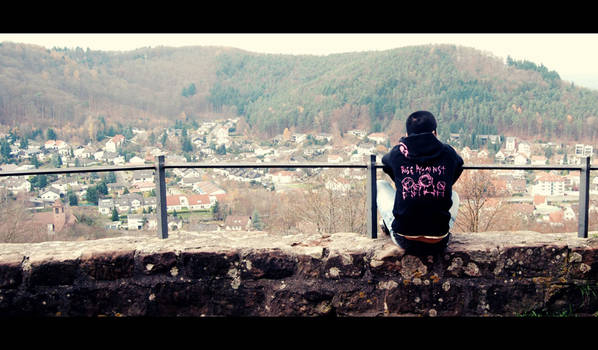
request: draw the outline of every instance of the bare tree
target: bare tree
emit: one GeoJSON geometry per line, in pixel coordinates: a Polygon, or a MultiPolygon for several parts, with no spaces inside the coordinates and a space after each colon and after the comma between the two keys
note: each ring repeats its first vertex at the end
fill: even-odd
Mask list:
{"type": "Polygon", "coordinates": [[[484,171],[473,170],[463,173],[463,174],[453,189],[458,192],[460,199],[459,211],[455,225],[456,227],[465,232],[473,232],[486,231],[494,226],[501,214],[505,213],[507,207],[503,197],[506,193],[494,184],[489,173],[484,171]]]}

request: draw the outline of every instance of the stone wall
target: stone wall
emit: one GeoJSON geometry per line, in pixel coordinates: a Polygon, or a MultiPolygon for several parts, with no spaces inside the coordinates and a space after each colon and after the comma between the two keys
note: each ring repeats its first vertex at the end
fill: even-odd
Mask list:
{"type": "Polygon", "coordinates": [[[532,232],[455,234],[446,252],[440,255],[419,257],[405,254],[384,235],[376,240],[353,233],[298,235],[281,236],[257,232],[221,232],[201,233],[171,232],[168,239],[148,237],[125,237],[76,242],[48,242],[32,244],[0,244],[0,317],[27,316],[383,316],[452,316],[591,315],[598,311],[598,238],[580,239],[574,234],[541,234],[532,232]]]}

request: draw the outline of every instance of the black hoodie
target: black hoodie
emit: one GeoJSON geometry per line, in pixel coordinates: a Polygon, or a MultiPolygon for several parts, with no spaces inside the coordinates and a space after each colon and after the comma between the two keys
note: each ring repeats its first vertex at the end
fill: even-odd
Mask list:
{"type": "Polygon", "coordinates": [[[439,236],[445,235],[449,229],[450,209],[452,205],[452,187],[462,173],[463,160],[450,145],[442,143],[431,133],[414,134],[401,138],[399,143],[387,154],[382,157],[383,171],[393,179],[397,190],[393,210],[395,219],[392,226],[393,231],[405,235],[416,235],[439,236]]]}

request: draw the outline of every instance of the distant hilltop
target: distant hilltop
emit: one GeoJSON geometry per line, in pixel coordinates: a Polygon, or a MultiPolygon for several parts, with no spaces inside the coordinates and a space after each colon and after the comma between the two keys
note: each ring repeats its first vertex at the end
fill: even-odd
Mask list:
{"type": "Polygon", "coordinates": [[[438,117],[441,135],[446,139],[450,133],[471,134],[506,134],[529,138],[589,141],[596,138],[598,130],[598,91],[581,87],[562,79],[557,72],[528,61],[503,60],[471,48],[452,45],[413,46],[383,51],[333,54],[327,56],[258,54],[237,49],[220,47],[144,48],[126,52],[110,52],[76,49],[47,48],[3,41],[0,45],[0,124],[23,129],[52,127],[66,134],[86,134],[99,119],[134,126],[166,127],[178,120],[206,120],[215,114],[243,118],[252,134],[273,137],[287,128],[300,132],[345,132],[356,129],[378,132],[383,131],[392,136],[403,133],[404,118],[414,110],[428,109],[438,117]]]}

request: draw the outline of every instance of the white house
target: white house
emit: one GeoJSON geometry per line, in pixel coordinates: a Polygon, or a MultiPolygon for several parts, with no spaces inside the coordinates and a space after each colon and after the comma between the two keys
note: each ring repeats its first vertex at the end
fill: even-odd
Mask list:
{"type": "Polygon", "coordinates": [[[330,190],[334,191],[343,192],[343,193],[348,191],[351,189],[351,185],[350,181],[344,178],[340,177],[336,177],[329,180],[325,183],[325,187],[330,190]]]}
{"type": "Polygon", "coordinates": [[[224,228],[226,230],[231,230],[235,231],[246,230],[250,230],[252,221],[250,216],[236,216],[230,215],[225,219],[224,228]]]}
{"type": "Polygon", "coordinates": [[[358,154],[365,154],[369,155],[370,154],[374,154],[376,150],[375,145],[372,143],[362,143],[358,145],[357,145],[355,149],[356,150],[358,154]]]}
{"type": "Polygon", "coordinates": [[[98,202],[98,210],[100,214],[105,215],[109,215],[111,214],[114,207],[114,203],[113,199],[109,198],[107,199],[100,199],[98,202]]]}
{"type": "Polygon", "coordinates": [[[126,227],[130,230],[141,230],[143,227],[146,220],[144,215],[142,214],[129,214],[127,218],[128,222],[126,227]]]}
{"type": "Polygon", "coordinates": [[[501,151],[499,150],[495,155],[495,160],[500,163],[505,161],[505,154],[501,151]]]}
{"type": "Polygon", "coordinates": [[[517,165],[526,165],[528,160],[528,158],[522,154],[520,154],[518,153],[514,158],[514,164],[517,165]]]}
{"type": "Polygon", "coordinates": [[[296,177],[294,172],[289,171],[285,170],[281,170],[283,171],[278,171],[272,174],[271,177],[272,181],[276,184],[286,184],[294,182],[296,177]]]}
{"type": "Polygon", "coordinates": [[[170,211],[186,209],[189,207],[187,197],[183,195],[167,195],[166,197],[167,211],[170,211]]]}
{"type": "Polygon", "coordinates": [[[572,221],[576,220],[576,215],[574,211],[571,207],[572,206],[568,206],[564,208],[564,213],[563,211],[565,221],[572,221]]]}
{"type": "Polygon", "coordinates": [[[133,156],[133,157],[129,159],[128,163],[134,165],[143,165],[145,163],[144,159],[143,159],[138,156],[133,156]]]}
{"type": "Polygon", "coordinates": [[[563,195],[565,190],[565,179],[561,176],[553,174],[548,173],[539,176],[536,180],[536,184],[534,185],[533,190],[534,194],[538,194],[548,196],[552,196],[563,195]]]}
{"type": "Polygon", "coordinates": [[[4,184],[4,185],[7,190],[13,192],[11,193],[15,194],[19,192],[27,192],[31,191],[31,184],[28,180],[23,177],[11,177],[7,179],[6,180],[4,184]]]}
{"type": "Polygon", "coordinates": [[[212,132],[212,139],[218,146],[229,143],[229,137],[228,128],[221,126],[217,126],[212,132]]]}
{"type": "Polygon", "coordinates": [[[42,198],[44,201],[53,202],[60,198],[60,193],[58,189],[51,187],[49,187],[41,193],[40,198],[42,198]]]}
{"type": "Polygon", "coordinates": [[[518,153],[526,155],[526,157],[530,157],[531,153],[531,147],[529,143],[527,142],[520,142],[517,147],[517,149],[518,153]]]}
{"type": "Polygon", "coordinates": [[[139,171],[134,171],[133,174],[131,181],[132,184],[144,182],[154,182],[154,179],[153,170],[141,170],[139,171]]]}
{"type": "Polygon", "coordinates": [[[383,133],[377,132],[379,133],[373,133],[367,136],[367,138],[378,144],[383,144],[387,141],[388,137],[383,133]]]}
{"type": "Polygon", "coordinates": [[[515,147],[516,141],[515,137],[507,137],[506,140],[506,145],[505,143],[506,151],[510,152],[515,151],[515,147]]]}
{"type": "Polygon", "coordinates": [[[121,145],[125,142],[125,138],[123,135],[117,134],[106,142],[105,145],[105,150],[111,152],[116,152],[118,147],[123,146],[121,145]]]}
{"type": "Polygon", "coordinates": [[[210,209],[214,203],[215,201],[215,197],[212,197],[212,199],[209,195],[203,194],[192,194],[194,195],[189,195],[187,196],[189,208],[191,210],[203,210],[210,209]]]}
{"type": "Polygon", "coordinates": [[[355,136],[360,138],[364,138],[366,135],[366,131],[357,129],[355,129],[347,131],[347,133],[355,136]]]}
{"type": "Polygon", "coordinates": [[[344,160],[343,159],[340,155],[330,154],[329,156],[328,154],[327,161],[329,163],[340,163],[344,160]]]}
{"type": "Polygon", "coordinates": [[[531,164],[534,165],[546,165],[547,163],[547,159],[545,156],[539,155],[532,155],[531,158],[531,164]]]}
{"type": "Polygon", "coordinates": [[[305,139],[306,141],[307,135],[305,134],[296,133],[292,135],[290,139],[292,142],[299,143],[303,142],[305,139]]]}

